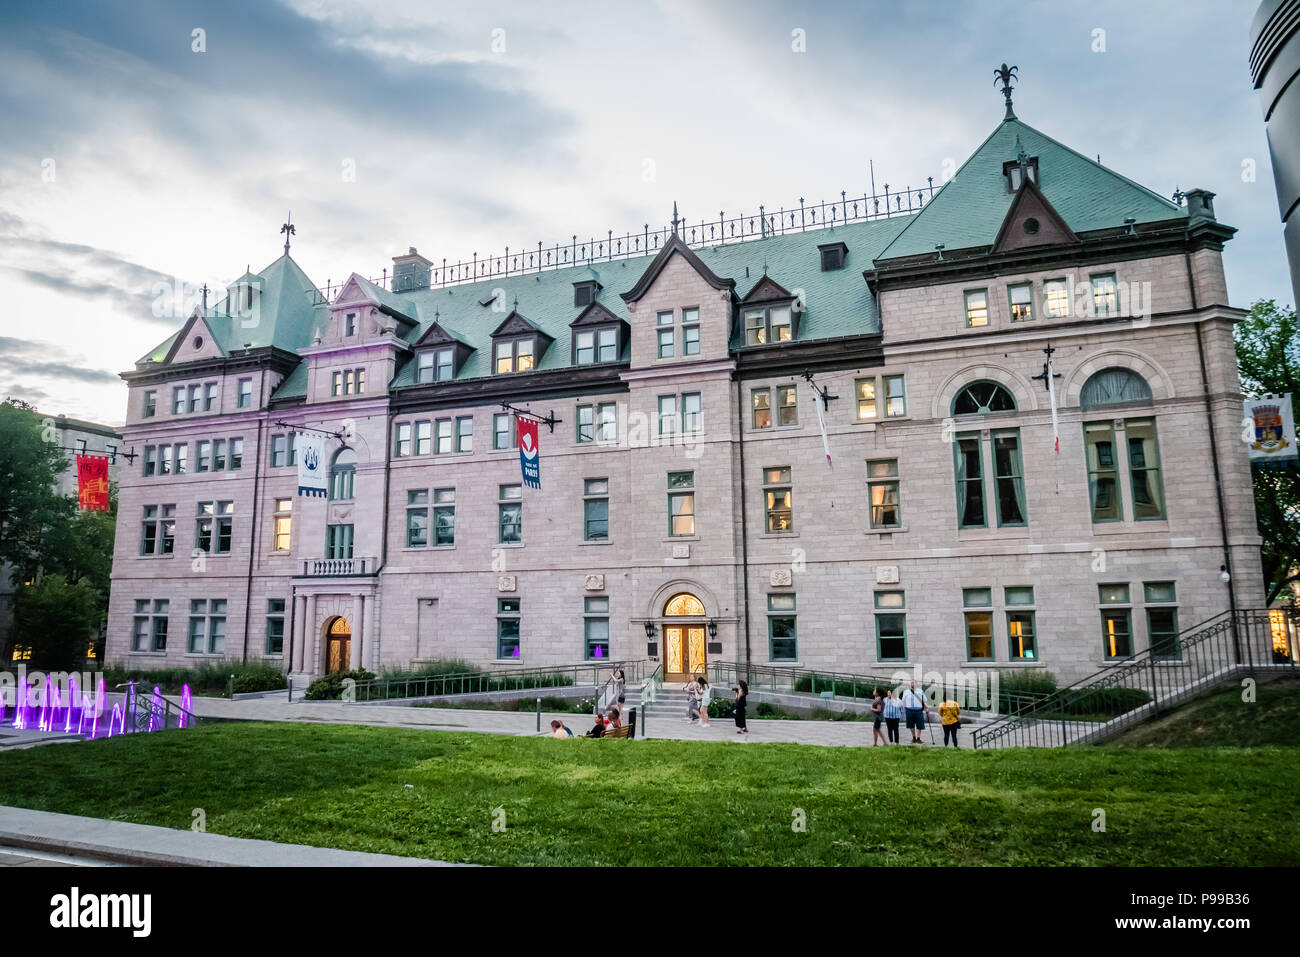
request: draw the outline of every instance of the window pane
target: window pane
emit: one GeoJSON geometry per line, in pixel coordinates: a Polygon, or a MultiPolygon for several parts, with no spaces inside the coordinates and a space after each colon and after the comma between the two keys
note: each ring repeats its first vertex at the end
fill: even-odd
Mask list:
{"type": "Polygon", "coordinates": [[[1114,431],[1112,425],[1108,423],[1085,423],[1085,451],[1093,522],[1117,521],[1121,518],[1121,502],[1119,490],[1114,431]]]}
{"type": "Polygon", "coordinates": [[[903,591],[877,591],[874,596],[875,608],[901,608],[905,607],[903,591]]]}
{"type": "Polygon", "coordinates": [[[1126,658],[1132,655],[1130,612],[1126,610],[1102,611],[1104,654],[1106,658],[1126,658]]]}
{"type": "Polygon", "coordinates": [[[1053,318],[1069,317],[1071,309],[1069,288],[1066,280],[1057,279],[1044,282],[1045,311],[1047,316],[1053,318]]]}
{"type": "Polygon", "coordinates": [[[965,613],[967,649],[968,660],[987,660],[993,658],[992,629],[992,612],[986,611],[965,613]]]}
{"type": "Polygon", "coordinates": [[[876,614],[877,651],[878,658],[883,661],[896,660],[906,660],[906,639],[905,614],[876,614]]]}
{"type": "Polygon", "coordinates": [[[1008,286],[1010,313],[1012,322],[1032,320],[1033,316],[1033,287],[1031,282],[1008,286]]]}
{"type": "Polygon", "coordinates": [[[874,379],[861,379],[856,382],[857,394],[857,415],[859,419],[872,419],[876,417],[876,384],[874,379]]]}
{"type": "Polygon", "coordinates": [[[963,591],[963,605],[966,607],[988,607],[992,605],[992,592],[990,588],[965,588],[963,591]]]}
{"type": "Polygon", "coordinates": [[[1017,432],[1003,433],[993,433],[993,446],[996,484],[998,500],[998,513],[999,525],[1004,526],[1025,524],[1025,496],[1017,432]]]}
{"type": "Polygon", "coordinates": [[[973,290],[965,293],[965,301],[967,327],[984,326],[988,324],[988,303],[986,290],[973,290]]]}
{"type": "Polygon", "coordinates": [[[779,424],[783,426],[797,425],[797,386],[777,386],[777,393],[779,424]]]}
{"type": "Polygon", "coordinates": [[[885,376],[886,412],[886,417],[899,417],[906,415],[906,406],[904,377],[901,375],[885,376]]]}
{"type": "Polygon", "coordinates": [[[771,426],[770,393],[769,389],[752,390],[751,396],[752,414],[752,428],[757,429],[767,428],[771,426]]]}
{"type": "Polygon", "coordinates": [[[869,489],[871,508],[870,519],[872,528],[887,528],[898,527],[900,523],[899,483],[895,481],[870,483],[869,489]]]}
{"type": "Polygon", "coordinates": [[[1147,608],[1148,635],[1152,656],[1161,659],[1176,659],[1182,655],[1178,640],[1177,609],[1172,607],[1147,608]]]}
{"type": "Polygon", "coordinates": [[[1172,602],[1176,600],[1175,593],[1175,582],[1149,582],[1144,584],[1144,600],[1149,603],[1172,602]]]}
{"type": "Polygon", "coordinates": [[[1004,591],[1006,605],[1034,605],[1034,590],[1032,586],[1007,586],[1004,591]]]}
{"type": "Polygon", "coordinates": [[[1099,586],[1099,601],[1103,604],[1128,604],[1130,594],[1128,584],[1104,584],[1099,586]]]}
{"type": "Polygon", "coordinates": [[[669,497],[670,535],[675,537],[686,536],[693,536],[695,532],[694,511],[694,493],[671,493],[669,497]]]}
{"type": "Polygon", "coordinates": [[[584,500],[584,538],[588,541],[603,541],[608,540],[608,499],[602,498],[584,500]]]}
{"type": "Polygon", "coordinates": [[[1025,660],[1036,659],[1035,613],[1031,612],[1008,612],[1009,657],[1013,660],[1025,660]]]}
{"type": "Polygon", "coordinates": [[[959,528],[982,527],[986,525],[980,441],[977,436],[959,437],[955,447],[955,459],[958,506],[959,528]]]}
{"type": "Polygon", "coordinates": [[[1118,304],[1116,280],[1114,273],[1091,277],[1094,311],[1097,316],[1109,316],[1118,314],[1118,304]]]}
{"type": "Polygon", "coordinates": [[[1134,519],[1139,520],[1163,519],[1165,513],[1155,421],[1151,419],[1125,421],[1131,484],[1134,506],[1134,519]]]}

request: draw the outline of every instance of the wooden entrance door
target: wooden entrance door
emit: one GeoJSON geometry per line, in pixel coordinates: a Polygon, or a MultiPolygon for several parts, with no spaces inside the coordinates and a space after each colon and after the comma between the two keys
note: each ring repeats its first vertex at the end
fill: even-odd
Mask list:
{"type": "Polygon", "coordinates": [[[701,625],[668,625],[664,627],[665,650],[664,659],[665,681],[674,682],[686,682],[690,680],[690,676],[704,674],[707,662],[706,653],[705,628],[701,625]]]}
{"type": "Polygon", "coordinates": [[[335,619],[330,625],[327,636],[327,650],[325,668],[327,674],[350,669],[350,650],[351,640],[350,625],[345,618],[340,617],[335,619]]]}

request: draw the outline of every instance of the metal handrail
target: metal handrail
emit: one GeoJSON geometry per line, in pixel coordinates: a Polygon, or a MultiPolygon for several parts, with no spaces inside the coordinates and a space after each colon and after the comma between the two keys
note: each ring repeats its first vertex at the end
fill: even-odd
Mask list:
{"type": "Polygon", "coordinates": [[[1230,675],[1267,666],[1297,668],[1294,637],[1297,621],[1295,611],[1282,610],[1286,652],[1279,661],[1273,646],[1274,620],[1267,609],[1246,609],[1218,614],[1185,630],[1167,647],[1149,647],[1026,706],[973,733],[972,747],[985,748],[1002,744],[1052,746],[1099,740],[1168,708],[1191,695],[1217,685],[1230,675]],[[1129,706],[1104,723],[1073,720],[1069,716],[1088,695],[1129,691],[1129,706]]]}
{"type": "MultiPolygon", "coordinates": [[[[354,685],[354,700],[359,701],[481,693],[516,690],[569,687],[588,684],[600,687],[600,674],[610,667],[609,662],[574,664],[576,665],[485,671],[471,671],[429,675],[409,674],[388,675],[354,685]],[[551,678],[563,679],[544,684],[538,680],[551,678]],[[392,693],[395,688],[403,693],[392,693]],[[587,681],[578,680],[589,676],[587,681]]],[[[639,680],[644,660],[620,664],[624,671],[639,680]]]]}
{"type": "Polygon", "coordinates": [[[831,691],[835,697],[855,701],[869,701],[873,688],[892,688],[898,683],[896,678],[808,669],[714,661],[707,664],[713,671],[714,684],[727,687],[743,676],[752,689],[780,690],[789,687],[790,693],[819,695],[824,691],[831,691]],[[794,691],[800,679],[809,678],[810,692],[794,691]],[[844,695],[839,689],[846,685],[850,692],[844,695]],[[859,695],[860,688],[865,694],[859,695]]]}

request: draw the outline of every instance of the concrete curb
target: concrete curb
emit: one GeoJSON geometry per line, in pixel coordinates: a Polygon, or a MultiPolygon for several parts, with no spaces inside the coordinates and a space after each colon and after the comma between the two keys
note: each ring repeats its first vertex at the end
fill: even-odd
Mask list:
{"type": "Polygon", "coordinates": [[[136,866],[204,866],[407,867],[467,866],[416,858],[272,842],[18,808],[0,807],[0,847],[42,851],[136,866]]]}

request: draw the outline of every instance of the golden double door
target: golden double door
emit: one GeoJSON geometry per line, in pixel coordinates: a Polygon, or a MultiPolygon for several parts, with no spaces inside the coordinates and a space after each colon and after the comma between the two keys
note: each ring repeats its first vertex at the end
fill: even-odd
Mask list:
{"type": "Polygon", "coordinates": [[[665,681],[674,682],[684,682],[689,680],[690,675],[700,675],[705,673],[706,661],[705,626],[679,625],[667,625],[664,629],[664,640],[665,646],[664,657],[665,681]]]}

